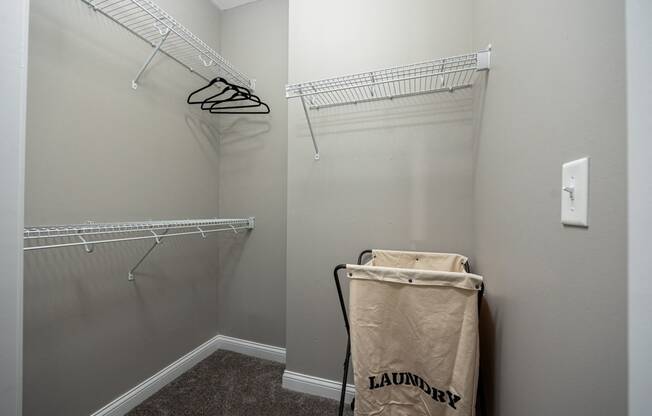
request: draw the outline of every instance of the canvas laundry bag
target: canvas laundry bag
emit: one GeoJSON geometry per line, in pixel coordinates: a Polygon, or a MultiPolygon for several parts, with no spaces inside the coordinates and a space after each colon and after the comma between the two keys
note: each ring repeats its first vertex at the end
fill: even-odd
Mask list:
{"type": "Polygon", "coordinates": [[[364,265],[347,265],[347,272],[350,279],[349,314],[352,355],[356,391],[355,416],[396,416],[474,416],[479,357],[478,318],[478,297],[483,277],[465,272],[466,257],[454,254],[408,252],[373,250],[371,261],[364,265]]]}

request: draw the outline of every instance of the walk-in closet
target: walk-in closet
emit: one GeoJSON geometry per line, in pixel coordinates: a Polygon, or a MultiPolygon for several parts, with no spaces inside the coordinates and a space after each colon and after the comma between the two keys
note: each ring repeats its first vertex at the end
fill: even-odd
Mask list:
{"type": "Polygon", "coordinates": [[[648,0],[578,1],[435,0],[14,0],[3,3],[0,18],[0,345],[0,416],[647,416],[652,343],[650,265],[652,182],[649,163],[652,97],[652,5],[648,0]]]}

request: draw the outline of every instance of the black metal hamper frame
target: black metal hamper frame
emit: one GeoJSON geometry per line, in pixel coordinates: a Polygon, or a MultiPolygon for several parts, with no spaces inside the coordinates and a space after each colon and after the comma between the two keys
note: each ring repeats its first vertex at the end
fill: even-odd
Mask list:
{"type": "MultiPolygon", "coordinates": [[[[334,270],[334,278],[347,334],[347,344],[345,360],[343,366],[344,367],[338,415],[343,416],[348,375],[351,353],[351,348],[350,329],[348,317],[339,277],[339,271],[347,268],[347,264],[338,264],[334,270]]],[[[485,407],[484,392],[482,386],[482,378],[479,371],[476,408],[480,416],[486,415],[485,407]]],[[[479,293],[478,300],[478,319],[480,319],[481,304],[484,292],[484,283],[482,283],[479,293]]],[[[374,252],[370,249],[366,249],[359,254],[357,264],[361,265],[365,256],[374,252]]],[[[467,261],[464,266],[466,272],[471,273],[469,261],[467,261]]],[[[351,403],[351,409],[354,410],[355,402],[354,397],[351,403]]]]}

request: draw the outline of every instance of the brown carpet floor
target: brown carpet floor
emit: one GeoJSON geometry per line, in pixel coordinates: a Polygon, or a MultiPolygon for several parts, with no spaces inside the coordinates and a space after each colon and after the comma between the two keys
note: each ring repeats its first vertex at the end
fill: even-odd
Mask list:
{"type": "MultiPolygon", "coordinates": [[[[129,413],[128,416],[319,416],[323,415],[336,416],[338,412],[338,401],[331,400],[285,390],[281,387],[284,365],[227,351],[218,351],[169,384],[129,413]]],[[[352,415],[350,408],[346,406],[345,416],[352,415]]]]}

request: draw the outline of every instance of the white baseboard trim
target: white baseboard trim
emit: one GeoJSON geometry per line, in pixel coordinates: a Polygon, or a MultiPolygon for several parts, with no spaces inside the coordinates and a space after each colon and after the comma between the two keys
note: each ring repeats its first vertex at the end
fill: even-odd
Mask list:
{"type": "Polygon", "coordinates": [[[217,335],[164,368],[100,409],[94,412],[91,416],[122,416],[150,397],[163,387],[215,352],[220,349],[231,351],[263,359],[284,363],[286,354],[284,348],[276,347],[221,335],[217,335]]]}
{"type": "Polygon", "coordinates": [[[151,396],[163,387],[213,353],[218,350],[219,344],[219,335],[207,341],[177,360],[167,366],[155,374],[115,399],[105,406],[93,413],[91,416],[122,416],[151,396]]]}
{"type": "Polygon", "coordinates": [[[218,349],[230,351],[250,356],[284,364],[286,361],[286,349],[281,347],[272,346],[251,341],[244,340],[227,336],[219,335],[218,340],[219,345],[218,349]]]}
{"type": "MultiPolygon", "coordinates": [[[[283,376],[283,380],[282,384],[284,388],[294,391],[332,399],[339,401],[341,392],[341,382],[321,378],[285,370],[283,376]]],[[[351,384],[347,384],[345,399],[345,403],[350,403],[354,395],[355,387],[351,384]]]]}

